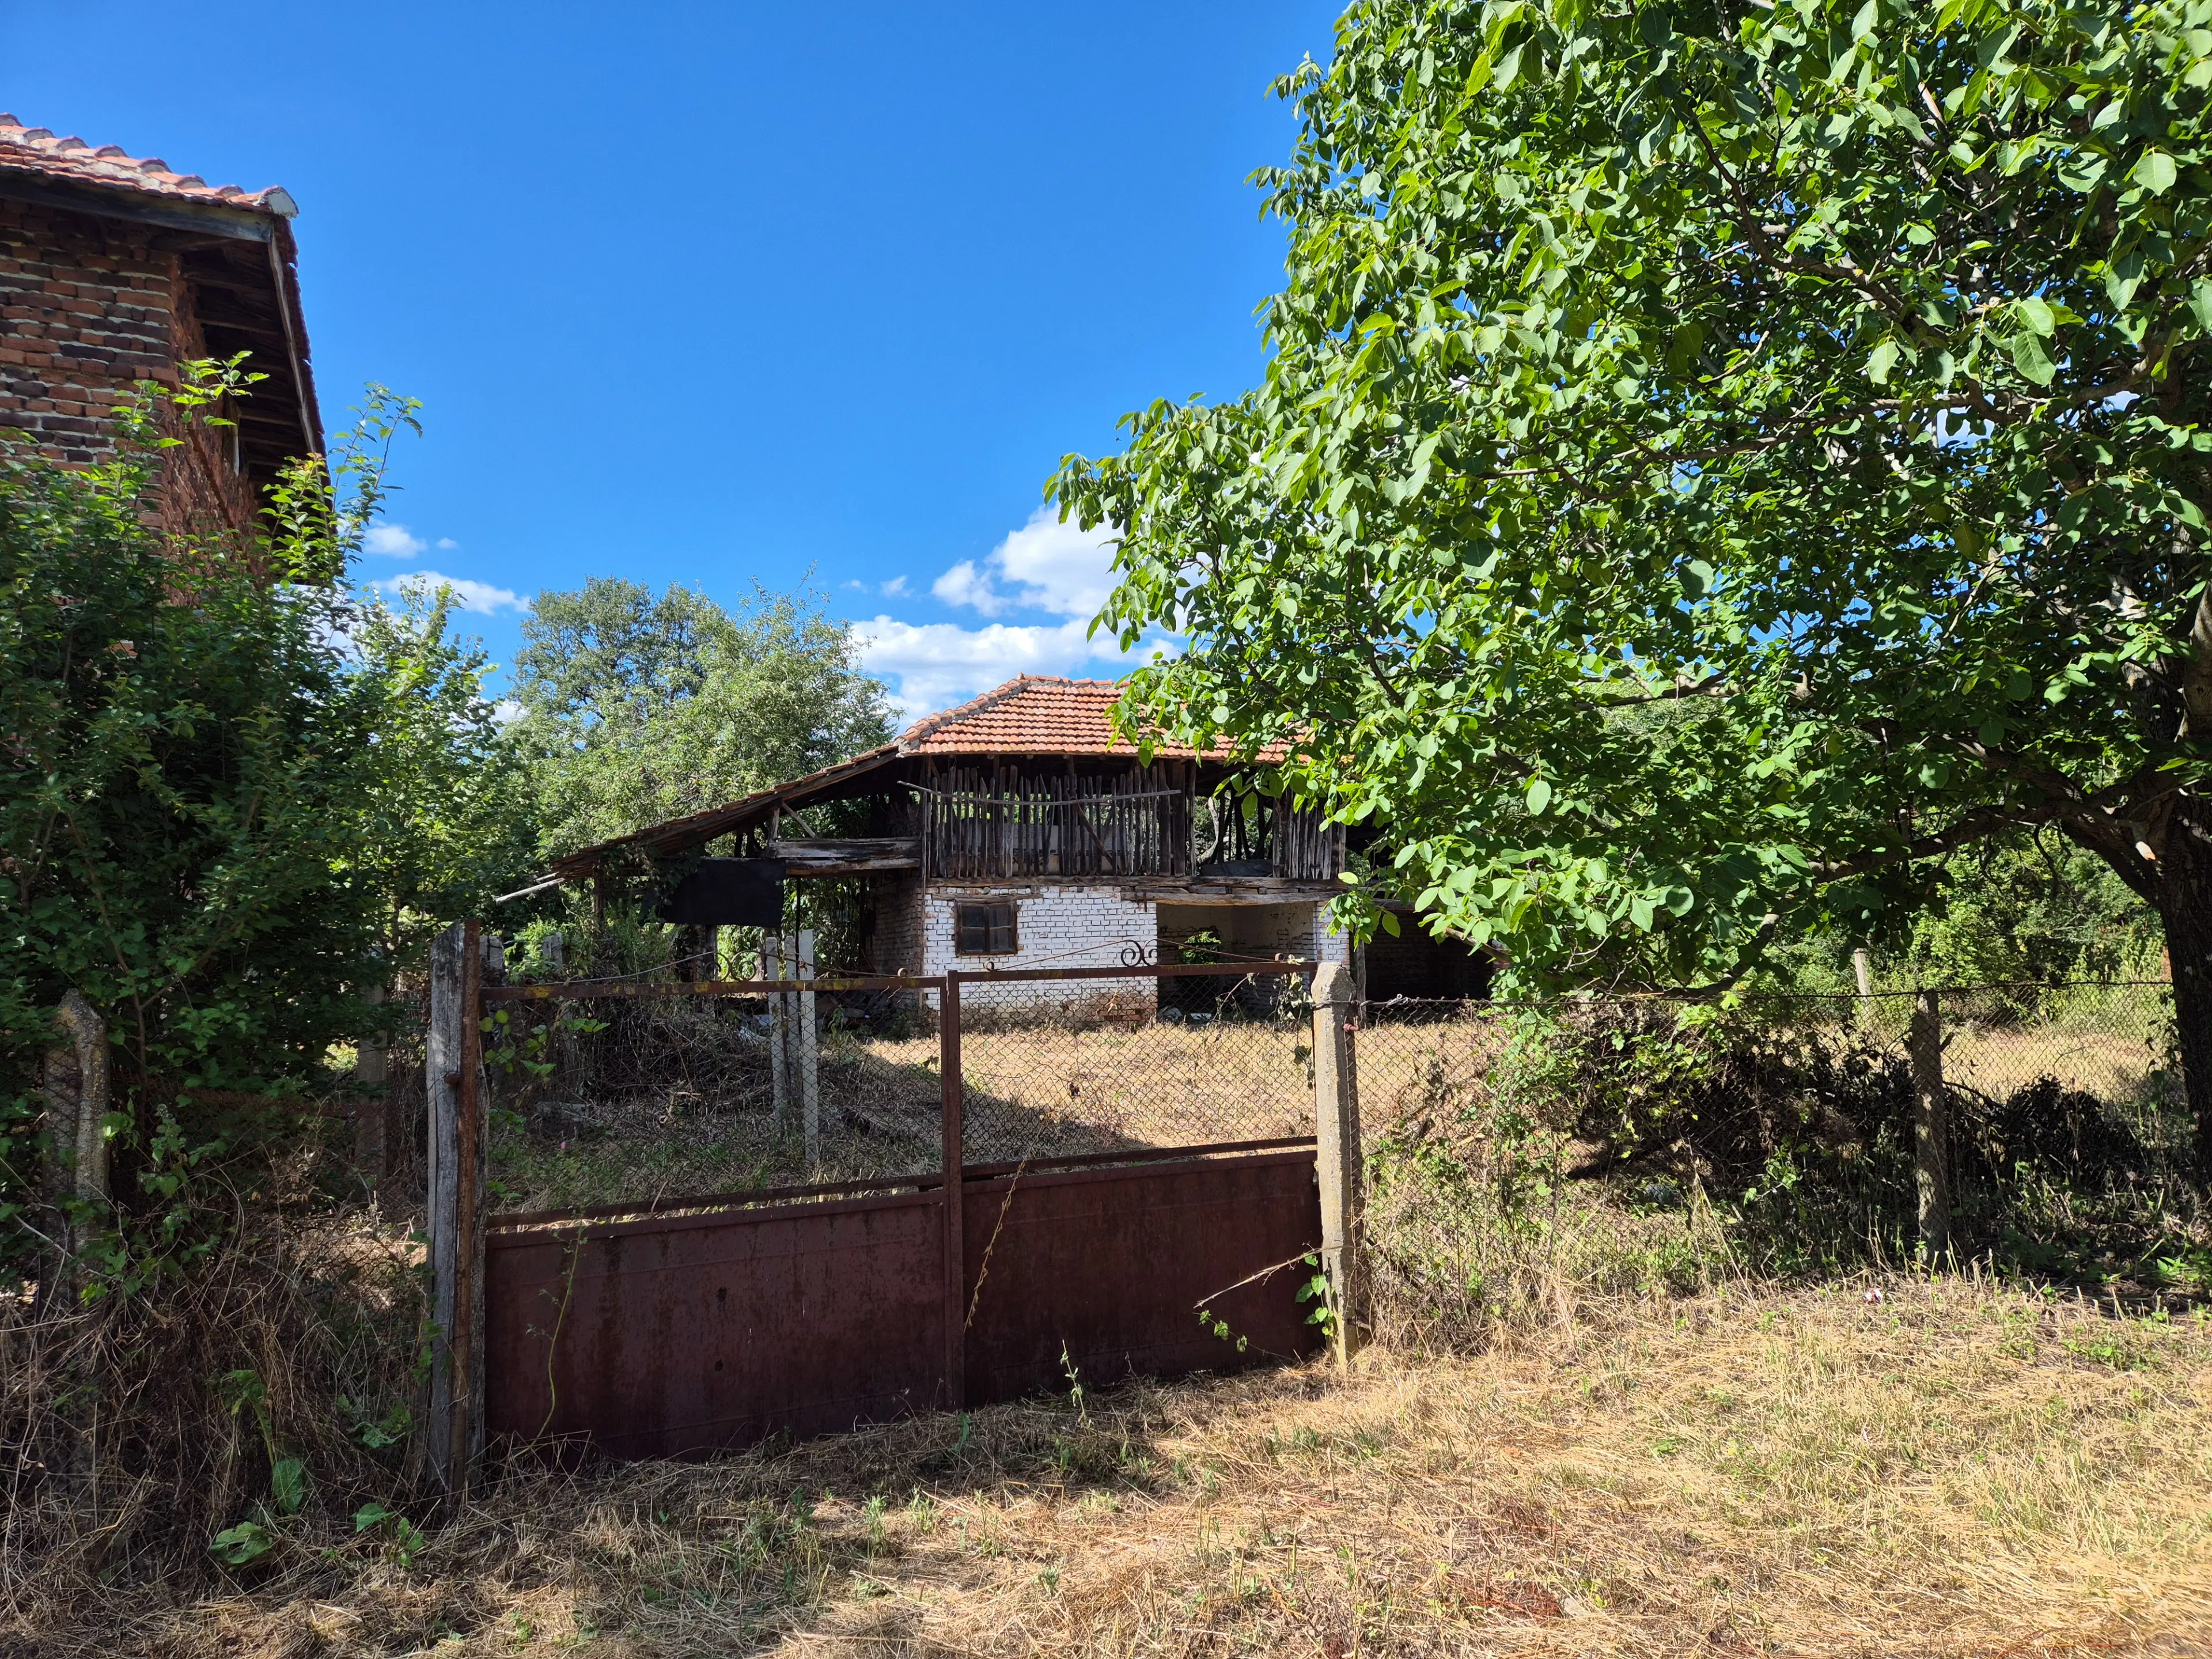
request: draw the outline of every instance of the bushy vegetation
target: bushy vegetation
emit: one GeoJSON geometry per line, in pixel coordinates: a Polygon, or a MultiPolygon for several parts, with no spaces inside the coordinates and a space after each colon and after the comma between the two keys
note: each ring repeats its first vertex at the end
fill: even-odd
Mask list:
{"type": "MultiPolygon", "coordinates": [[[[153,392],[125,413],[114,459],[76,471],[44,463],[21,444],[0,444],[0,721],[12,759],[0,781],[0,1267],[24,1271],[42,1236],[27,1212],[46,1152],[39,1078],[57,1004],[73,988],[106,1023],[113,1062],[108,1135],[118,1224],[100,1248],[98,1289],[131,1286],[210,1241],[220,1210],[202,1176],[257,1138],[289,1136],[297,1118],[280,1103],[328,1093],[332,1047],[383,1036],[363,989],[390,983],[441,908],[482,905],[527,855],[482,682],[482,658],[447,641],[442,605],[391,609],[356,597],[345,580],[359,535],[381,499],[386,447],[413,419],[410,406],[378,390],[331,458],[296,465],[276,487],[259,535],[165,534],[153,528],[162,453],[153,392]]],[[[174,402],[182,418],[211,422],[250,386],[235,368],[202,364],[174,402]]]]}
{"type": "MultiPolygon", "coordinates": [[[[1379,1315],[1387,1328],[1461,1346],[1607,1295],[1692,1292],[1726,1279],[1815,1281],[1923,1261],[1915,1231],[1914,1081],[1900,1041],[1911,999],[1768,994],[1711,1005],[1651,1000],[1570,1000],[1371,1025],[1359,1034],[1379,1315]]],[[[2190,1122],[2173,1084],[2172,1012],[2162,986],[1987,990],[1942,996],[1953,1249],[1998,1275],[2083,1285],[2140,1302],[2212,1294],[2212,1232],[2189,1172],[2190,1122]]]]}

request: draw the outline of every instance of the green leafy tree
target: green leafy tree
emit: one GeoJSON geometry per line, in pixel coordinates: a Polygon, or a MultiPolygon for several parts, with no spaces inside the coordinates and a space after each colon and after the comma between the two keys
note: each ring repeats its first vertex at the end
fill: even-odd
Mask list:
{"type": "Polygon", "coordinates": [[[86,470],[52,465],[18,441],[0,443],[0,1261],[19,1260],[33,1237],[21,1208],[40,1178],[40,1058],[56,1039],[55,1009],[74,990],[102,1018],[112,1044],[115,1194],[126,1222],[102,1257],[113,1283],[129,1283],[192,1235],[193,1170],[227,1146],[283,1127],[281,1118],[240,1114],[236,1096],[287,1095],[314,1087],[331,1045],[365,1031],[362,988],[388,976],[394,909],[474,900],[496,857],[452,845],[483,821],[432,822],[482,787],[487,767],[476,659],[442,641],[442,614],[359,610],[344,580],[362,532],[381,501],[389,441],[413,423],[413,405],[374,387],[362,422],[321,456],[296,462],[272,490],[259,536],[167,536],[155,530],[161,457],[180,421],[212,420],[252,383],[234,365],[196,365],[181,392],[147,392],[122,414],[116,458],[86,470]]]}
{"type": "Polygon", "coordinates": [[[524,626],[526,648],[518,655],[519,739],[534,746],[547,851],[563,852],[730,800],[774,782],[813,770],[883,741],[890,729],[881,684],[862,672],[848,632],[811,594],[757,591],[751,603],[732,614],[697,592],[675,586],[659,597],[629,581],[595,578],[579,592],[542,594],[524,626]]]}
{"type": "Polygon", "coordinates": [[[606,720],[635,721],[696,694],[705,681],[708,646],[730,642],[738,625],[721,607],[696,590],[675,584],[656,597],[648,586],[618,578],[592,577],[578,590],[540,592],[523,625],[525,644],[516,661],[518,699],[530,714],[543,720],[574,722],[586,729],[606,720]]]}
{"type": "Polygon", "coordinates": [[[453,590],[409,586],[395,605],[368,599],[345,622],[356,658],[355,683],[374,737],[359,762],[364,775],[357,833],[340,866],[368,884],[379,896],[380,948],[394,969],[413,958],[435,929],[459,916],[487,915],[493,898],[523,885],[535,868],[538,832],[535,792],[527,756],[484,689],[491,665],[481,641],[453,632],[453,590]]]}
{"type": "Polygon", "coordinates": [[[1107,623],[1128,639],[1162,623],[1189,637],[1186,657],[1139,675],[1131,714],[1158,729],[1296,744],[1287,781],[1346,817],[1380,824],[1394,880],[1437,922],[1503,945],[1528,977],[1612,971],[1680,983],[1738,975],[1778,933],[1865,932],[1924,902],[1938,857],[1996,832],[2048,825],[2098,858],[2157,912],[2170,951],[2201,1164],[2212,1164],[2212,615],[2204,552],[2212,287],[2211,8],[2203,0],[2100,6],[2048,0],[1394,3],[1348,11],[1331,66],[1289,77],[1304,122],[1293,163],[1264,176],[1291,238],[1287,286],[1270,303],[1265,384],[1221,407],[1155,405],[1134,417],[1126,453],[1065,466],[1055,489],[1082,520],[1126,526],[1107,623]]]}

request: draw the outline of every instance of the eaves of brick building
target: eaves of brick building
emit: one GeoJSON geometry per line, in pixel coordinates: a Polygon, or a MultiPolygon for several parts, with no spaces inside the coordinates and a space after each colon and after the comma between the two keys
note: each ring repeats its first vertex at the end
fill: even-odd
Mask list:
{"type": "Polygon", "coordinates": [[[289,459],[321,453],[323,438],[300,303],[291,198],[277,186],[251,192],[173,172],[159,158],[139,158],[0,116],[0,425],[27,433],[43,454],[68,465],[88,465],[112,452],[115,411],[142,380],[175,384],[184,362],[249,353],[246,369],[266,377],[222,412],[234,426],[174,428],[185,442],[166,453],[159,517],[166,529],[250,532],[265,490],[289,459]]]}

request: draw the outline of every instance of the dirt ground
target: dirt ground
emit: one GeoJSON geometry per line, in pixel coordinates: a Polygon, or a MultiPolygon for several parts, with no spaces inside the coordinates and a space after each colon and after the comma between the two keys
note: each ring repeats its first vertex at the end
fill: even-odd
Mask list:
{"type": "MultiPolygon", "coordinates": [[[[1349,1377],[1320,1368],[1081,1392],[696,1465],[648,1464],[493,1484],[459,1522],[408,1544],[386,1528],[348,1548],[277,1565],[224,1597],[164,1610],[142,1597],[102,1650],[198,1656],[816,1654],[1126,1655],[1287,1654],[1955,1656],[2212,1654],[2212,1338],[2201,1317],[2124,1318],[2086,1302],[1900,1279],[1774,1296],[1752,1292],[1626,1306],[1470,1358],[1364,1355],[1349,1377]]],[[[62,1631],[9,1652],[89,1650],[62,1631]]]]}

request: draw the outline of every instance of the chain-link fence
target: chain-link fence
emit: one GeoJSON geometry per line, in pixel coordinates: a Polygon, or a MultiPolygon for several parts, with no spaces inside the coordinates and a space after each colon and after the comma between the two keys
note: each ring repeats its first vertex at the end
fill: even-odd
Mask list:
{"type": "Polygon", "coordinates": [[[1302,965],[1270,963],[1170,970],[1147,975],[963,980],[958,988],[965,1160],[985,1167],[1172,1147],[1222,1146],[1308,1138],[1313,1133],[1310,984],[1302,965]]]}
{"type": "MultiPolygon", "coordinates": [[[[1358,1058],[1379,1316],[1401,1332],[1462,1331],[1483,1320],[1559,1309],[1579,1297],[1690,1282],[1726,1270],[1798,1270],[1912,1255],[1914,1070],[1907,1041],[1920,993],[1860,996],[1746,995],[1723,1006],[1655,999],[1571,999],[1526,1005],[1395,1001],[1362,1009],[1358,1058]]],[[[2185,1235],[2197,1211],[2185,1180],[2190,1130],[2179,1086],[2170,987],[2153,983],[1978,987],[1935,992],[1955,1236],[1965,1254],[1993,1253],[2026,1267],[2064,1266],[2058,1255],[2124,1255],[2185,1235]]]]}
{"type": "MultiPolygon", "coordinates": [[[[647,1205],[933,1179],[944,1169],[945,1057],[961,1067],[962,1160],[972,1171],[1303,1140],[1314,1133],[1310,975],[1304,964],[1243,963],[1204,968],[957,976],[957,1043],[948,1043],[945,980],[823,981],[805,994],[641,981],[492,994],[486,1042],[492,1207],[501,1213],[647,1205]]],[[[1531,1004],[1405,1000],[1361,1006],[1356,1047],[1378,1315],[1404,1329],[1446,1328],[1599,1294],[1692,1283],[1720,1272],[1809,1270],[1911,1255],[1914,1242],[1912,992],[1859,997],[1744,995],[1723,1005],[1653,998],[1574,998],[1531,1004]]],[[[1958,1247],[2037,1267],[2157,1250],[2195,1224],[2168,986],[2157,983],[1979,987],[1936,993],[1958,1247]]]]}
{"type": "Polygon", "coordinates": [[[675,982],[563,985],[556,996],[491,998],[486,1033],[490,1189],[494,1211],[536,1212],[617,1204],[698,1200],[809,1183],[821,1185],[924,1175],[941,1167],[941,1096],[933,1019],[921,1006],[921,990],[880,983],[854,989],[747,994],[675,982]]]}
{"type": "Polygon", "coordinates": [[[1213,968],[956,976],[957,1042],[948,1042],[945,979],[808,981],[788,993],[652,980],[494,990],[487,999],[485,1049],[491,1206],[501,1214],[685,1202],[806,1187],[835,1188],[934,1176],[944,1164],[944,1064],[951,1053],[963,1071],[963,1160],[971,1167],[1111,1159],[1122,1153],[1303,1139],[1312,1134],[1307,965],[1268,963],[1213,968]]]}

